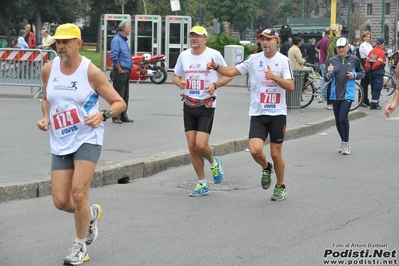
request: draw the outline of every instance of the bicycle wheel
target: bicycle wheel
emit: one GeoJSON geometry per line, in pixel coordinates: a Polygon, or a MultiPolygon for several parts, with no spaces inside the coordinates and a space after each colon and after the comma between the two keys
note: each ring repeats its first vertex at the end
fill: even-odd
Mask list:
{"type": "Polygon", "coordinates": [[[358,108],[363,101],[364,95],[363,96],[363,91],[361,85],[357,82],[355,82],[355,101],[353,101],[351,106],[350,111],[352,111],[358,108]]]}
{"type": "Polygon", "coordinates": [[[301,92],[300,107],[303,108],[304,108],[310,105],[312,102],[314,98],[315,88],[314,81],[312,78],[308,78],[305,83],[304,87],[303,87],[301,92]]]}
{"type": "Polygon", "coordinates": [[[251,83],[250,78],[248,73],[246,76],[246,86],[248,91],[250,92],[251,90],[251,83]]]}
{"type": "Polygon", "coordinates": [[[394,78],[389,74],[385,74],[383,78],[383,84],[382,89],[380,95],[383,96],[389,96],[393,94],[396,88],[396,82],[394,78]]]}

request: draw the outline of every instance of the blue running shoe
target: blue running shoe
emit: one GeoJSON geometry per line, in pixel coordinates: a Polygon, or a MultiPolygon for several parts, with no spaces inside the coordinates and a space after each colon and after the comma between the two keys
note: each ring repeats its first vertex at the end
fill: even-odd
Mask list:
{"type": "Polygon", "coordinates": [[[221,183],[224,177],[224,175],[222,167],[222,163],[221,159],[217,156],[214,156],[214,158],[217,164],[216,165],[212,167],[212,166],[210,167],[213,175],[215,185],[221,183]]]}
{"type": "Polygon", "coordinates": [[[208,184],[204,185],[200,182],[199,181],[195,189],[190,192],[189,196],[192,197],[203,196],[207,196],[209,192],[209,186],[208,184]]]}

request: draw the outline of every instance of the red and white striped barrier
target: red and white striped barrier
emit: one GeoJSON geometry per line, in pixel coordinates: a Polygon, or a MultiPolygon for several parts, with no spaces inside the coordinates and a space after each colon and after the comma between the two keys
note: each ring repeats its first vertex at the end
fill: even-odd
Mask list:
{"type": "Polygon", "coordinates": [[[17,50],[0,50],[0,60],[14,60],[35,61],[44,61],[44,62],[48,61],[49,57],[49,53],[54,51],[48,50],[49,51],[43,50],[36,51],[28,50],[23,50],[19,49],[17,50]]]}
{"type": "Polygon", "coordinates": [[[41,71],[44,64],[57,56],[56,52],[54,50],[7,48],[0,48],[0,85],[14,86],[31,87],[31,94],[32,92],[32,87],[40,87],[33,98],[39,97],[42,92],[42,88],[41,71]]]}

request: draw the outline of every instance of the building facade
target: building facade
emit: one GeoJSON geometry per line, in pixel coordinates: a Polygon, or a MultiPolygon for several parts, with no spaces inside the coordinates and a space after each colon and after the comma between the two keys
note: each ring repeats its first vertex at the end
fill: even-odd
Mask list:
{"type": "MultiPolygon", "coordinates": [[[[385,39],[387,45],[391,45],[398,47],[397,43],[398,41],[397,23],[398,19],[398,0],[337,0],[337,17],[341,17],[343,20],[343,26],[348,29],[348,33],[344,34],[349,39],[353,42],[360,40],[360,36],[362,31],[366,30],[370,31],[372,35],[372,43],[374,43],[377,38],[381,37],[385,39]],[[348,12],[352,12],[349,18],[348,16],[348,12]]],[[[331,0],[320,0],[320,2],[316,9],[310,14],[310,17],[318,17],[323,16],[331,10],[331,0]]]]}

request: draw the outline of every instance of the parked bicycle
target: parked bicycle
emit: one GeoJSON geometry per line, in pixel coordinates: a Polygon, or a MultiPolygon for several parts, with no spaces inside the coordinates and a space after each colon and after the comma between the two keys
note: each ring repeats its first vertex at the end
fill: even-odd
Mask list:
{"type": "MultiPolygon", "coordinates": [[[[326,83],[322,88],[322,82],[323,78],[316,72],[313,70],[318,66],[310,63],[305,63],[305,65],[309,71],[305,74],[304,81],[304,85],[301,92],[301,97],[300,102],[301,108],[305,108],[311,104],[316,97],[318,103],[323,103],[322,94],[323,89],[327,87],[331,81],[326,83]]],[[[363,92],[359,83],[355,81],[356,86],[355,89],[355,101],[351,104],[350,112],[358,108],[362,102],[364,97],[363,92]]]]}
{"type": "Polygon", "coordinates": [[[321,86],[323,79],[318,72],[315,72],[315,68],[319,66],[313,64],[307,63],[305,63],[304,76],[304,85],[302,88],[301,93],[300,104],[301,108],[304,108],[308,106],[312,103],[315,98],[317,99],[318,103],[322,103],[323,102],[322,95],[322,90],[321,86]]]}
{"type": "Polygon", "coordinates": [[[388,96],[392,95],[395,91],[396,87],[396,80],[397,78],[396,73],[396,69],[394,68],[392,68],[392,70],[390,74],[386,73],[384,76],[383,80],[383,84],[382,89],[380,95],[383,96],[388,96]]]}

